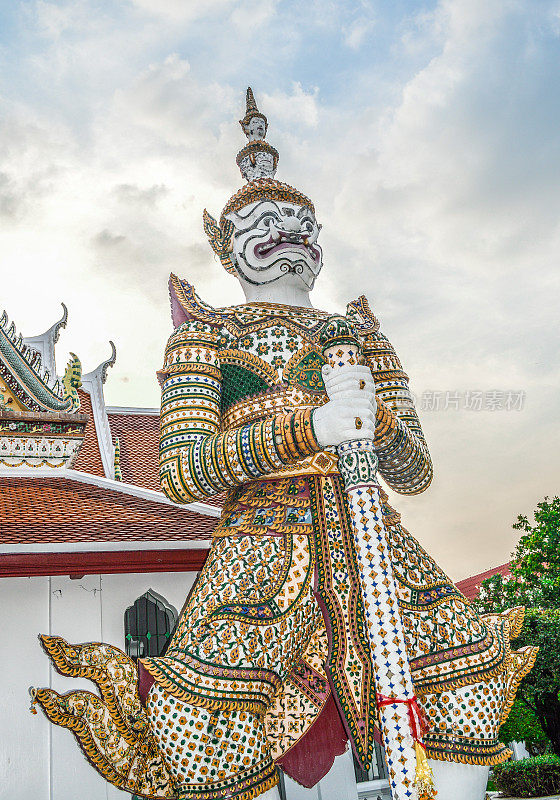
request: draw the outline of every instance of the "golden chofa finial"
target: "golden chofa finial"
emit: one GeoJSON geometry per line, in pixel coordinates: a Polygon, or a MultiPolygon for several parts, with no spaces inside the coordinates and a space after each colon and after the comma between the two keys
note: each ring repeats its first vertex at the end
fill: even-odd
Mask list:
{"type": "Polygon", "coordinates": [[[268,125],[266,116],[259,111],[251,87],[248,87],[246,95],[246,113],[244,118],[239,122],[245,134],[250,142],[255,141],[261,141],[265,139],[268,125]]]}

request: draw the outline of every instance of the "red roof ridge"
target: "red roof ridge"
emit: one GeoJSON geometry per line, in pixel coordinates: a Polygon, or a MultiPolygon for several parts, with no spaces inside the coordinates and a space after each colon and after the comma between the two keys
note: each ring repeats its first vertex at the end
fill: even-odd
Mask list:
{"type": "Polygon", "coordinates": [[[496,574],[500,574],[503,576],[509,574],[511,561],[466,578],[456,583],[457,588],[470,600],[475,599],[478,595],[482,582],[486,579],[496,574]]]}

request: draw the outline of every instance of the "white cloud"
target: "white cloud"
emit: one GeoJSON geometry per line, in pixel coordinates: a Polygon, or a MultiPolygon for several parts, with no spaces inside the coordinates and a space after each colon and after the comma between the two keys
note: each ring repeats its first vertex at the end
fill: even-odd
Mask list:
{"type": "Polygon", "coordinates": [[[260,28],[271,21],[275,14],[279,0],[244,0],[231,12],[231,21],[237,30],[244,35],[252,35],[260,28]]]}
{"type": "Polygon", "coordinates": [[[180,23],[191,22],[201,17],[212,15],[219,16],[225,12],[228,7],[234,5],[235,0],[132,0],[133,5],[151,16],[163,18],[173,23],[180,23]]]}
{"type": "Polygon", "coordinates": [[[291,93],[281,92],[263,93],[261,106],[267,110],[267,116],[272,120],[278,120],[284,129],[294,128],[299,131],[302,127],[315,128],[319,120],[319,110],[318,106],[319,92],[318,87],[314,87],[312,91],[305,92],[300,82],[294,82],[291,93]]]}
{"type": "Polygon", "coordinates": [[[367,36],[373,29],[376,22],[372,19],[361,15],[358,19],[354,20],[349,24],[343,28],[343,38],[345,45],[354,50],[359,50],[367,36]]]}

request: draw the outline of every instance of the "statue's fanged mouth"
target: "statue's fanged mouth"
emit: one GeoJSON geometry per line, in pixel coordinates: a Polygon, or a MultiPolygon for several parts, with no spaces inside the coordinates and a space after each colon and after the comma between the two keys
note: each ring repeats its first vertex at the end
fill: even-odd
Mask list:
{"type": "Polygon", "coordinates": [[[257,258],[262,259],[267,258],[279,251],[285,249],[300,249],[307,254],[311,255],[312,259],[318,263],[321,256],[320,251],[311,244],[307,242],[306,238],[298,234],[290,234],[279,231],[279,238],[273,239],[271,236],[267,241],[257,244],[254,248],[254,253],[257,258]]]}

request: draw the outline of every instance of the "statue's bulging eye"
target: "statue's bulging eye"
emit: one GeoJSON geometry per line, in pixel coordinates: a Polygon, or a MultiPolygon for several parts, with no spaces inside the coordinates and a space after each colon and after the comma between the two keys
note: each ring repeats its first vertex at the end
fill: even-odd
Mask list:
{"type": "Polygon", "coordinates": [[[271,213],[263,214],[261,218],[258,221],[258,227],[263,227],[268,228],[272,224],[278,221],[277,216],[271,213]]]}

